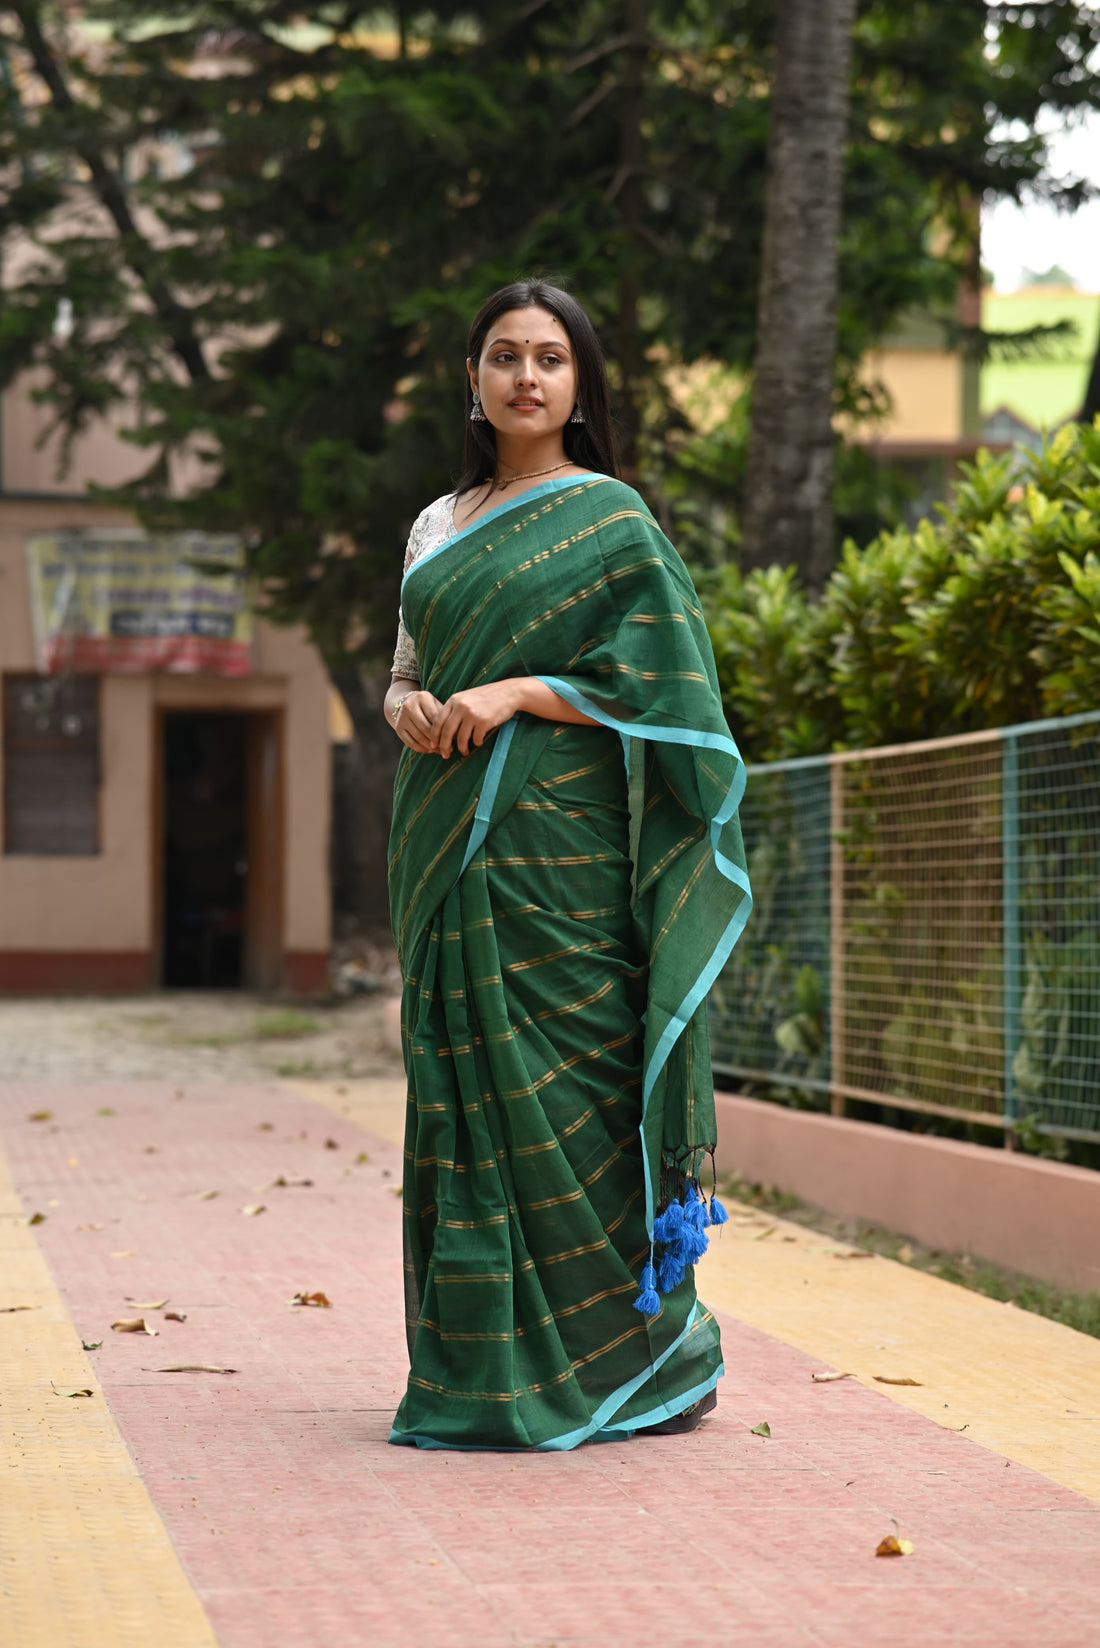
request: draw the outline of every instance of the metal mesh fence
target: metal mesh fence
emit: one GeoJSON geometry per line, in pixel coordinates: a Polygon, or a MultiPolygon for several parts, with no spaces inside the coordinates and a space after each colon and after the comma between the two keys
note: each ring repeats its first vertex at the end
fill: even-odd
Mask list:
{"type": "Polygon", "coordinates": [[[740,812],[754,902],[750,920],[726,968],[713,987],[709,1000],[712,1055],[742,1073],[796,1079],[796,1084],[827,1088],[829,1076],[830,908],[830,771],[824,762],[800,761],[753,769],[740,812]]]}
{"type": "Polygon", "coordinates": [[[830,1095],[835,1110],[849,1098],[1010,1126],[1023,1119],[1051,1133],[1100,1139],[1100,712],[960,738],[751,768],[742,819],[756,906],[745,934],[711,996],[711,1034],[716,1069],[798,1092],[830,1095]]]}
{"type": "Polygon", "coordinates": [[[1006,983],[1005,1020],[1007,1043],[1006,1106],[1011,1118],[1036,1113],[1052,1132],[1100,1136],[1100,717],[1055,728],[1040,737],[1017,736],[1006,741],[1006,983]]]}

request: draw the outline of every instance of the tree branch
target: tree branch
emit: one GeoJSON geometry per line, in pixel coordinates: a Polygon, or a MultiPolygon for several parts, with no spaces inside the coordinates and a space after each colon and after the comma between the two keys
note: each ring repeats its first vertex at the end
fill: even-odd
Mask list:
{"type": "MultiPolygon", "coordinates": [[[[193,381],[209,380],[211,376],[200,341],[195,334],[189,311],[178,301],[162,278],[155,273],[153,251],[134,220],[122,182],[98,148],[88,142],[75,144],[74,150],[89,170],[94,191],[117,229],[126,263],[140,282],[166,332],[174,352],[193,381]]],[[[60,66],[42,32],[37,5],[17,2],[11,9],[22,28],[24,45],[58,112],[69,114],[77,108],[60,66]]]]}

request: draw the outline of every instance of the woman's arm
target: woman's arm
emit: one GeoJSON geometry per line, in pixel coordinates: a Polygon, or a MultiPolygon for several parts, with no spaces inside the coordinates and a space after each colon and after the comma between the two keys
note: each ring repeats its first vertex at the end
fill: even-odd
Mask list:
{"type": "MultiPolygon", "coordinates": [[[[411,746],[437,752],[446,760],[455,748],[463,755],[482,744],[488,733],[522,711],[547,720],[576,724],[597,725],[594,720],[578,710],[536,677],[516,677],[461,691],[437,707],[430,730],[430,742],[425,746],[411,746]]],[[[407,704],[400,719],[404,721],[407,704]]]]}
{"type": "Polygon", "coordinates": [[[440,708],[439,701],[430,693],[421,688],[417,680],[394,675],[384,700],[385,715],[400,739],[410,748],[420,753],[434,752],[435,745],[431,742],[433,721],[440,708]]]}

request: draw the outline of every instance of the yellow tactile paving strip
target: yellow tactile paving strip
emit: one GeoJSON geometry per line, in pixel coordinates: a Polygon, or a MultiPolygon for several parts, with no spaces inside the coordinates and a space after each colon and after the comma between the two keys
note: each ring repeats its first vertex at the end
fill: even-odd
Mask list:
{"type": "Polygon", "coordinates": [[[0,1313],[0,1645],[4,1648],[149,1648],[216,1648],[215,1637],[99,1391],[98,1382],[60,1298],[0,1154],[0,1307],[29,1304],[33,1309],[0,1313]],[[91,1399],[57,1396],[54,1385],[94,1390],[91,1399]]]}
{"type": "Polygon", "coordinates": [[[897,1401],[1001,1454],[1087,1496],[1100,1500],[1100,1340],[882,1257],[838,1258],[849,1250],[801,1227],[730,1204],[731,1219],[712,1244],[700,1277],[708,1303],[815,1357],[825,1366],[848,1372],[897,1401]],[[883,1385],[874,1375],[919,1380],[919,1386],[883,1385]]]}
{"type": "MultiPolygon", "coordinates": [[[[800,1226],[730,1203],[731,1221],[715,1235],[699,1276],[707,1303],[820,1360],[822,1369],[844,1370],[888,1397],[1067,1487],[1100,1501],[1100,1341],[882,1257],[837,1257],[850,1250],[800,1226]],[[877,1383],[875,1375],[920,1381],[915,1387],[877,1383]]],[[[403,1080],[336,1084],[295,1082],[295,1089],[393,1142],[401,1143],[405,1100],[403,1080]]]]}

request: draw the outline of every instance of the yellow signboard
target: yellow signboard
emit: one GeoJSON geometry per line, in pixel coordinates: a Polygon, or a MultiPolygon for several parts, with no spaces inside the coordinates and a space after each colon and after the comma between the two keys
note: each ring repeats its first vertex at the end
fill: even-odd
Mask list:
{"type": "Polygon", "coordinates": [[[149,535],[139,529],[109,528],[35,535],[26,544],[38,667],[42,673],[170,673],[244,675],[251,670],[251,615],[247,602],[242,544],[233,536],[192,533],[149,535]]]}

